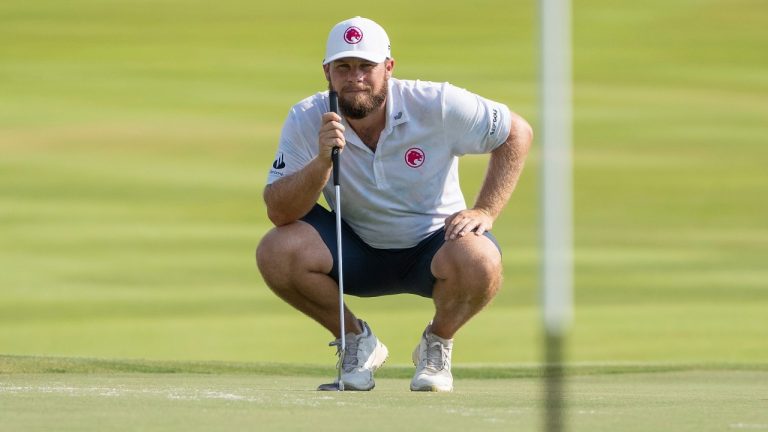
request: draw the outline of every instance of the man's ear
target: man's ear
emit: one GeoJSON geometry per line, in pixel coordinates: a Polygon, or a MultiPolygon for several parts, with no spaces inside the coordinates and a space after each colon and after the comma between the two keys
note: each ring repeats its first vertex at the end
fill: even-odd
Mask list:
{"type": "Polygon", "coordinates": [[[391,78],[394,68],[395,64],[395,60],[393,59],[388,59],[386,60],[385,61],[385,67],[387,78],[391,78]]]}

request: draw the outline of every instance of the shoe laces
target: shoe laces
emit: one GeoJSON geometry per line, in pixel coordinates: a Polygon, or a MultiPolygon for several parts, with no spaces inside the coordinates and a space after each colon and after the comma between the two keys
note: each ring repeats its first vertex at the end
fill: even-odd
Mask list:
{"type": "Polygon", "coordinates": [[[341,340],[338,339],[329,343],[329,346],[335,346],[337,350],[336,354],[339,358],[338,362],[342,362],[342,370],[348,372],[353,370],[358,367],[358,356],[357,358],[358,351],[359,337],[346,337],[346,343],[344,357],[342,360],[341,355],[341,340]]]}
{"type": "Polygon", "coordinates": [[[445,368],[449,354],[450,348],[447,347],[439,341],[431,341],[427,340],[427,345],[425,363],[425,367],[437,371],[443,370],[445,368]]]}

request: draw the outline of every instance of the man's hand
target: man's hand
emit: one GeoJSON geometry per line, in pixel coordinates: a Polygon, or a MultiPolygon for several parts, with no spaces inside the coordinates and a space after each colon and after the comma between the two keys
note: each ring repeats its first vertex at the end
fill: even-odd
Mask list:
{"type": "Polygon", "coordinates": [[[329,112],[322,115],[322,126],[320,130],[318,142],[319,148],[318,159],[325,161],[330,165],[332,149],[338,146],[341,152],[345,146],[344,132],[345,128],[341,122],[341,117],[333,112],[329,112]]]}
{"type": "Polygon", "coordinates": [[[460,238],[473,231],[476,235],[482,235],[487,231],[491,229],[494,221],[490,214],[484,210],[478,209],[468,209],[457,212],[445,219],[445,241],[460,238]]]}
{"type": "Polygon", "coordinates": [[[491,229],[494,222],[507,202],[514,189],[524,165],[525,159],[531,144],[533,133],[527,122],[516,114],[512,113],[512,122],[509,134],[504,143],[491,152],[488,170],[477,199],[473,208],[457,212],[445,219],[445,237],[446,241],[460,238],[473,231],[478,237],[491,229]]]}

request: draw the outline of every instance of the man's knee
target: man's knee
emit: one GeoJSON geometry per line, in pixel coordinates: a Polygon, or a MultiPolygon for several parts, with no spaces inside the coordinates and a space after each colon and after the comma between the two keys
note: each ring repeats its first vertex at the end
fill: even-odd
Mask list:
{"type": "Polygon", "coordinates": [[[462,280],[482,281],[486,283],[493,283],[501,278],[502,268],[501,254],[495,244],[486,237],[469,237],[446,242],[436,255],[432,265],[433,274],[439,278],[456,278],[462,280]]]}
{"type": "Polygon", "coordinates": [[[296,222],[291,224],[274,228],[263,237],[256,250],[256,261],[259,269],[264,277],[267,278],[276,273],[294,272],[304,270],[329,272],[333,263],[331,255],[318,233],[313,227],[303,222],[296,222]]]}
{"type": "Polygon", "coordinates": [[[279,228],[273,228],[262,238],[257,247],[255,256],[257,265],[262,274],[275,267],[275,264],[280,262],[286,251],[285,252],[284,244],[278,239],[281,237],[281,233],[277,231],[279,228]]]}

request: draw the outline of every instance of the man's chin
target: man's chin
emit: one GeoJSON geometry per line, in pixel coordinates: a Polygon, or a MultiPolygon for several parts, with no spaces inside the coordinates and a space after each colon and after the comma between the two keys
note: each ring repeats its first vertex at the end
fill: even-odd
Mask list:
{"type": "Polygon", "coordinates": [[[366,91],[355,91],[353,92],[347,92],[342,94],[342,98],[346,100],[349,105],[358,105],[365,104],[370,98],[370,93],[366,91]]]}
{"type": "Polygon", "coordinates": [[[342,110],[347,116],[355,119],[359,119],[363,118],[369,114],[372,110],[369,101],[364,99],[362,100],[354,100],[342,105],[342,110]]]}

